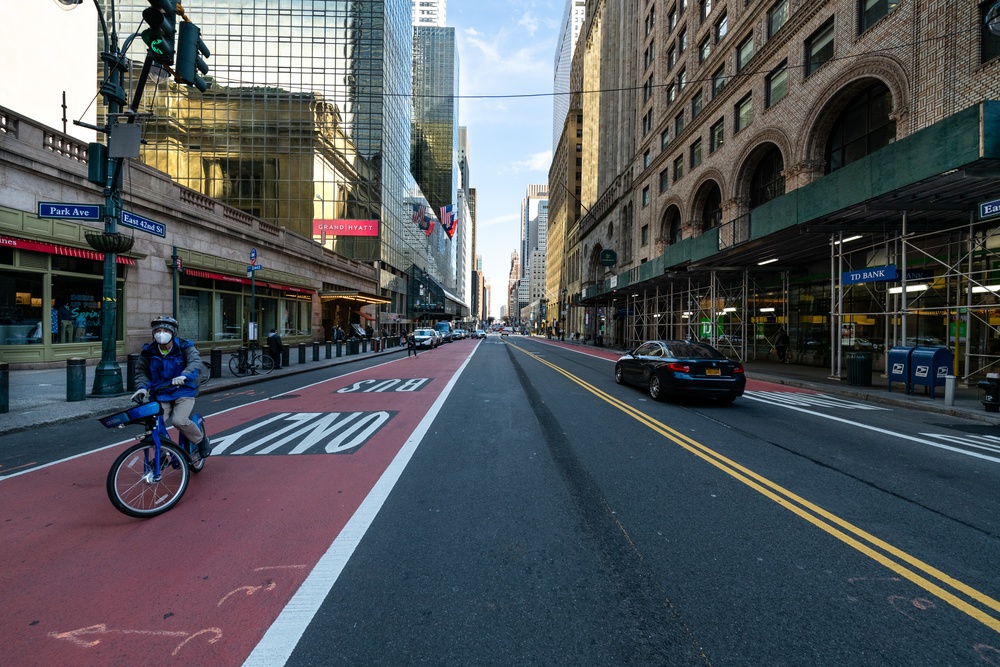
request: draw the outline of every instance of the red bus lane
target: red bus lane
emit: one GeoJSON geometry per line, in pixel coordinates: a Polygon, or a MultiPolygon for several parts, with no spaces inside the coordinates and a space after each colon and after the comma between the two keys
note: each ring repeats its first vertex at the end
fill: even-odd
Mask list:
{"type": "Polygon", "coordinates": [[[0,481],[0,556],[4,565],[0,574],[3,663],[14,665],[112,665],[123,664],[229,665],[242,663],[359,507],[474,348],[457,347],[453,350],[401,359],[208,417],[207,421],[216,452],[199,475],[193,477],[183,500],[168,513],[148,520],[131,519],[115,511],[106,497],[104,478],[124,444],[0,481]]]}

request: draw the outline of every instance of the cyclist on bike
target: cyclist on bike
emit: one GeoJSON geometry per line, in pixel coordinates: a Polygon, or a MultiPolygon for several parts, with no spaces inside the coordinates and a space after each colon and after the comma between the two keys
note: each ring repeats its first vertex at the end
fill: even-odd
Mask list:
{"type": "Polygon", "coordinates": [[[164,419],[168,420],[193,443],[197,443],[199,454],[204,458],[209,456],[211,449],[209,438],[190,417],[194,407],[202,365],[201,356],[194,344],[187,340],[178,337],[178,323],[174,318],[165,316],[152,320],[151,325],[153,341],[144,345],[139,355],[135,371],[135,385],[138,389],[132,396],[132,400],[142,402],[148,400],[150,387],[156,387],[156,399],[163,405],[164,419]]]}

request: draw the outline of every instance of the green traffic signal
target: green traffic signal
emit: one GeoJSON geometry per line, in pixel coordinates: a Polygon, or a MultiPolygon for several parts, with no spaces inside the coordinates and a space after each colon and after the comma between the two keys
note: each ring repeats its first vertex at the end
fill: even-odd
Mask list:
{"type": "Polygon", "coordinates": [[[148,0],[151,6],[145,9],[142,13],[143,18],[150,27],[141,33],[142,39],[148,46],[154,60],[162,64],[172,65],[174,61],[174,48],[177,7],[177,0],[148,0]]]}

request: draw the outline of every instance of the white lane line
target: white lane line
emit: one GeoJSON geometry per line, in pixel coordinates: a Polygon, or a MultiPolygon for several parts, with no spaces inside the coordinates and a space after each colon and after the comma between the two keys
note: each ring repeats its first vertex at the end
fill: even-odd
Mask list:
{"type": "Polygon", "coordinates": [[[773,402],[767,399],[744,394],[744,398],[770,404],[786,409],[792,410],[837,422],[901,439],[985,460],[995,463],[1000,463],[1000,458],[985,455],[925,439],[888,430],[839,417],[805,409],[801,407],[773,402]]]}
{"type": "Polygon", "coordinates": [[[285,664],[321,605],[326,598],[389,495],[475,352],[475,347],[464,361],[354,514],[321,558],[289,602],[275,620],[244,663],[244,667],[272,667],[285,664]]]}

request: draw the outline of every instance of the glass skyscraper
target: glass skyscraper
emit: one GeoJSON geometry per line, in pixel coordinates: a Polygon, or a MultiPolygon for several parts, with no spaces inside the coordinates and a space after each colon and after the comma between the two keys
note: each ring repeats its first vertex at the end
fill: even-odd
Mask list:
{"type": "MultiPolygon", "coordinates": [[[[188,18],[200,27],[211,54],[205,94],[165,79],[148,83],[140,108],[144,143],[140,160],[169,174],[176,182],[273,224],[309,238],[348,258],[377,263],[381,292],[393,301],[388,310],[399,313],[405,310],[406,273],[417,257],[432,271],[439,265],[432,246],[414,232],[409,203],[417,192],[410,168],[412,40],[411,3],[404,0],[361,2],[342,0],[201,0],[186,7],[188,18]]],[[[149,6],[147,0],[119,0],[114,4],[119,35],[143,29],[141,11],[149,6]]],[[[137,73],[142,59],[133,47],[133,74],[137,73]]]]}

